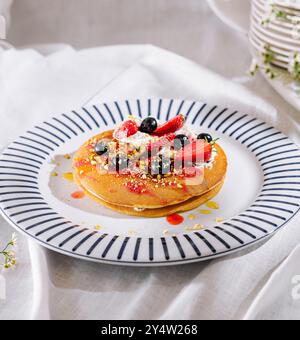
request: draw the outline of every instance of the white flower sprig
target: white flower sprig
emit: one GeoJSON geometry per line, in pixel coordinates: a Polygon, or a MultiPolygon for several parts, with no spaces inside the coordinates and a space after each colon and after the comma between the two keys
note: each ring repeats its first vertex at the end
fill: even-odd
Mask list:
{"type": "Polygon", "coordinates": [[[251,77],[255,76],[258,71],[259,71],[260,67],[258,62],[257,59],[253,58],[251,63],[250,68],[248,72],[249,76],[251,76],[251,77]]]}
{"type": "Polygon", "coordinates": [[[256,59],[253,59],[252,63],[248,72],[248,74],[252,77],[256,74],[258,70],[260,70],[264,71],[267,76],[271,79],[272,79],[276,78],[277,74],[272,66],[272,62],[273,62],[275,58],[275,54],[274,53],[270,48],[270,46],[266,44],[265,46],[264,44],[261,54],[261,60],[260,64],[256,59]]]}
{"type": "Polygon", "coordinates": [[[13,248],[16,246],[17,242],[17,238],[15,233],[14,232],[11,239],[1,251],[0,249],[0,255],[3,259],[4,260],[3,264],[1,260],[0,264],[0,268],[5,269],[9,269],[13,268],[17,263],[15,250],[14,252],[13,248]]]}
{"type": "Polygon", "coordinates": [[[270,23],[274,22],[274,21],[278,20],[286,22],[289,22],[288,18],[288,14],[282,10],[276,7],[277,6],[273,4],[266,6],[266,14],[263,16],[261,24],[266,27],[268,27],[270,23]]]}
{"type": "Polygon", "coordinates": [[[290,60],[289,67],[289,71],[292,76],[296,81],[300,81],[300,53],[296,52],[294,52],[290,60]]]}
{"type": "Polygon", "coordinates": [[[293,15],[286,12],[282,9],[271,2],[271,3],[267,5],[265,9],[265,13],[262,18],[261,23],[262,26],[266,27],[266,28],[270,26],[270,24],[275,23],[279,21],[287,23],[292,25],[291,34],[291,35],[294,39],[299,40],[300,38],[300,17],[298,16],[293,15]]]}

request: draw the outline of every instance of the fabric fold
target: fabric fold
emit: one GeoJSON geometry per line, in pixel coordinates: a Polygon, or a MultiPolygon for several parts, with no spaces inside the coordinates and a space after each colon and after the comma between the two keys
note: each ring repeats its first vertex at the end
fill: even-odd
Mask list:
{"type": "MultiPolygon", "coordinates": [[[[163,98],[183,98],[215,103],[253,115],[269,122],[282,130],[300,144],[299,117],[295,119],[257,95],[262,79],[250,80],[242,86],[186,59],[156,47],[148,46],[117,46],[77,51],[69,47],[49,56],[44,56],[32,50],[2,52],[0,67],[0,111],[1,125],[0,144],[4,146],[25,130],[57,113],[62,113],[80,106],[123,99],[156,97],[163,98]]],[[[244,317],[249,307],[269,278],[271,274],[300,242],[299,215],[293,221],[267,242],[228,257],[209,262],[169,268],[124,268],[85,262],[45,250],[43,257],[31,252],[37,262],[32,261],[35,271],[36,293],[49,295],[49,300],[36,296],[33,316],[37,319],[47,316],[49,303],[49,314],[52,319],[180,319],[240,319],[244,317]],[[38,276],[39,271],[44,278],[49,275],[48,282],[38,276]]],[[[257,305],[258,311],[249,312],[250,318],[279,318],[283,309],[286,317],[294,317],[300,306],[295,302],[292,307],[288,301],[284,300],[284,309],[275,308],[272,302],[284,293],[278,288],[270,301],[267,295],[257,305]]],[[[17,271],[29,280],[32,274],[28,271],[29,257],[24,253],[17,271]]],[[[16,281],[12,279],[10,289],[21,290],[16,281]]],[[[13,313],[2,309],[0,315],[4,318],[13,313]]],[[[20,235],[20,246],[25,247],[26,241],[20,235]]],[[[281,271],[288,281],[290,271],[281,271]]],[[[19,301],[27,301],[26,291],[19,301]]],[[[292,109],[286,104],[287,112],[292,109]]],[[[5,308],[9,308],[9,300],[5,308]]]]}

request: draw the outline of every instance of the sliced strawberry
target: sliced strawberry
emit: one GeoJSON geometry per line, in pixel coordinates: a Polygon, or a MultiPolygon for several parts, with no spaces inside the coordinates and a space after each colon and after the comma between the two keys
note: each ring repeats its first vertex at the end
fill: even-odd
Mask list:
{"type": "Polygon", "coordinates": [[[170,133],[174,133],[179,130],[184,126],[185,119],[183,115],[179,115],[170,121],[159,127],[155,130],[154,135],[158,136],[162,136],[170,133]]]}
{"type": "Polygon", "coordinates": [[[212,149],[213,151],[212,144],[205,142],[204,149],[203,154],[204,152],[204,162],[209,162],[211,158],[212,154],[212,149]]]}
{"type": "Polygon", "coordinates": [[[116,139],[121,140],[125,138],[129,137],[136,134],[138,132],[139,128],[136,122],[132,120],[127,120],[119,127],[114,131],[113,137],[116,139]]]}
{"type": "Polygon", "coordinates": [[[171,146],[171,142],[174,141],[175,137],[176,137],[175,133],[170,133],[160,137],[157,141],[153,142],[150,142],[147,147],[148,149],[148,153],[152,153],[152,157],[155,153],[158,153],[161,149],[162,148],[169,145],[170,146],[171,146]]]}
{"type": "Polygon", "coordinates": [[[176,134],[174,133],[169,133],[160,137],[161,142],[165,145],[170,143],[175,140],[176,134]]]}
{"type": "Polygon", "coordinates": [[[176,161],[182,161],[184,160],[194,162],[207,162],[210,160],[212,153],[212,145],[203,140],[197,140],[179,151],[176,156],[176,161]]]}

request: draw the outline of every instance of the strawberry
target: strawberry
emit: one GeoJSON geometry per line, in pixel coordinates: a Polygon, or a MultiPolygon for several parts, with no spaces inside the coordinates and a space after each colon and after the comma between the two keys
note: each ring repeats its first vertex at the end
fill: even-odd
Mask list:
{"type": "Polygon", "coordinates": [[[161,136],[160,139],[162,146],[164,146],[170,143],[175,140],[176,134],[174,133],[168,133],[168,134],[161,136]]]}
{"type": "Polygon", "coordinates": [[[121,140],[125,138],[129,137],[136,134],[138,132],[139,128],[136,122],[132,120],[128,120],[126,121],[114,131],[113,137],[116,139],[121,140]]]}
{"type": "Polygon", "coordinates": [[[170,121],[159,127],[154,131],[154,135],[158,136],[162,136],[170,133],[174,133],[179,130],[184,126],[185,120],[184,116],[183,115],[179,115],[170,121]]]}
{"type": "Polygon", "coordinates": [[[175,137],[176,137],[175,133],[169,133],[159,138],[157,141],[149,143],[147,147],[148,151],[148,153],[152,155],[152,156],[159,152],[161,149],[162,148],[169,145],[170,146],[171,146],[171,142],[174,141],[175,137]]]}
{"type": "Polygon", "coordinates": [[[181,161],[183,160],[195,162],[207,162],[210,160],[212,153],[212,145],[203,140],[197,140],[180,150],[175,157],[176,161],[181,161]]]}

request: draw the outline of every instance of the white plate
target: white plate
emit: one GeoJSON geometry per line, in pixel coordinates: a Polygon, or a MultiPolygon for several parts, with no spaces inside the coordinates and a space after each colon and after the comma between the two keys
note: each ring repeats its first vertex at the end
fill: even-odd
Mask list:
{"type": "MultiPolygon", "coordinates": [[[[300,8],[300,4],[298,0],[281,0],[283,1],[278,0],[276,1],[277,5],[282,6],[283,6],[285,9],[288,3],[289,5],[289,6],[288,10],[293,13],[299,13],[300,8]]],[[[262,3],[263,4],[262,0],[258,0],[262,3]]]]}
{"type": "MultiPolygon", "coordinates": [[[[274,18],[272,21],[272,24],[270,24],[270,27],[272,27],[276,26],[276,29],[281,29],[281,32],[287,32],[289,36],[291,31],[290,29],[294,28],[293,27],[293,25],[291,23],[278,19],[274,18]]],[[[262,17],[265,15],[266,11],[264,5],[263,5],[257,1],[258,2],[253,1],[253,5],[255,13],[257,16],[262,17]]],[[[290,15],[286,18],[292,19],[290,15]]]]}
{"type": "Polygon", "coordinates": [[[195,262],[229,254],[265,239],[287,224],[299,210],[300,200],[300,151],[288,138],[278,131],[255,118],[233,110],[203,103],[178,100],[149,99],[116,102],[111,104],[103,104],[59,115],[48,121],[35,126],[9,146],[3,153],[0,159],[0,206],[2,214],[15,228],[46,247],[67,255],[94,261],[126,265],[165,265],[195,262]],[[151,115],[165,121],[180,113],[186,115],[188,125],[197,132],[209,131],[214,137],[220,137],[220,143],[227,153],[229,164],[228,173],[224,188],[215,199],[221,209],[212,211],[212,215],[203,215],[197,209],[193,212],[195,219],[189,220],[191,212],[183,214],[185,222],[177,227],[169,226],[165,218],[154,219],[136,218],[117,214],[86,198],[79,200],[71,199],[71,193],[77,190],[75,184],[62,178],[63,173],[71,171],[71,160],[65,159],[64,154],[72,154],[89,138],[102,131],[113,128],[130,113],[144,117],[151,115]],[[186,230],[196,224],[201,224],[206,227],[202,230],[186,230]],[[216,217],[224,217],[224,223],[216,223],[216,217]],[[95,225],[101,225],[101,231],[95,230],[95,225]],[[59,177],[50,176],[54,172],[59,172],[59,177]]]}
{"type": "Polygon", "coordinates": [[[224,0],[207,0],[208,3],[217,16],[226,24],[232,28],[246,34],[249,30],[250,24],[250,16],[251,0],[232,0],[228,1],[224,0]]]}
{"type": "Polygon", "coordinates": [[[271,46],[274,46],[283,50],[290,55],[292,50],[293,51],[295,52],[299,51],[300,47],[300,41],[296,42],[294,39],[290,38],[286,38],[281,35],[275,34],[268,30],[258,23],[258,20],[254,20],[252,21],[253,27],[254,28],[252,28],[255,32],[263,41],[271,46]]]}
{"type": "MultiPolygon", "coordinates": [[[[232,1],[218,0],[207,0],[208,3],[217,16],[225,23],[232,28],[236,30],[245,34],[249,33],[251,10],[251,0],[242,0],[244,1],[236,0],[232,1]]],[[[293,81],[286,76],[273,80],[269,79],[269,77],[264,77],[269,83],[289,104],[293,106],[298,110],[300,110],[300,97],[293,89],[293,81]]],[[[252,51],[253,56],[257,57],[257,53],[252,51]]]]}

